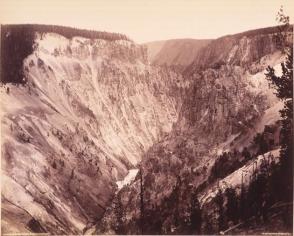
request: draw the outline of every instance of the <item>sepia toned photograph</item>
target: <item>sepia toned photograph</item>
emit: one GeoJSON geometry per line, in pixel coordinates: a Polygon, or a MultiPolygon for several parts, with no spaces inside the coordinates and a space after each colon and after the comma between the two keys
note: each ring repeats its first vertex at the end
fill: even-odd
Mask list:
{"type": "Polygon", "coordinates": [[[70,0],[0,0],[0,51],[0,104],[1,124],[0,128],[1,172],[1,236],[47,235],[293,235],[293,34],[294,0],[70,0]]]}

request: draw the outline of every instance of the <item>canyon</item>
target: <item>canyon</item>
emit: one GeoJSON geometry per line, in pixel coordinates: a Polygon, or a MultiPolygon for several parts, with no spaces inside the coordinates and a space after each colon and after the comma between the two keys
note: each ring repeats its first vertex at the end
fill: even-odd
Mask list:
{"type": "MultiPolygon", "coordinates": [[[[276,126],[280,118],[279,111],[284,105],[276,96],[264,74],[267,66],[272,66],[281,74],[280,63],[285,60],[285,55],[279,48],[278,31],[275,26],[202,42],[195,49],[186,51],[172,61],[161,44],[161,53],[154,53],[154,49],[148,44],[140,45],[126,38],[108,39],[77,36],[69,37],[53,32],[34,32],[33,52],[24,58],[22,66],[26,83],[3,83],[0,88],[1,104],[2,214],[1,222],[2,233],[48,232],[52,234],[117,234],[117,212],[115,208],[119,200],[124,234],[140,234],[142,229],[140,206],[141,183],[144,178],[144,194],[146,218],[145,233],[185,234],[185,219],[193,195],[196,191],[202,206],[206,206],[208,219],[213,209],[211,202],[219,187],[231,186],[240,187],[242,171],[251,168],[253,161],[248,161],[240,153],[240,165],[221,179],[211,179],[211,172],[218,156],[225,152],[242,152],[246,147],[253,153],[256,148],[251,144],[256,134],[264,131],[265,127],[276,126]],[[177,188],[177,206],[166,204],[177,188]],[[181,71],[171,65],[181,65],[181,71]]],[[[257,156],[258,163],[267,158],[278,159],[279,139],[277,134],[271,149],[263,156],[257,156]]],[[[168,53],[172,47],[175,51],[183,52],[182,46],[177,47],[166,45],[168,53]]],[[[292,41],[292,31],[286,31],[286,41],[292,41]]],[[[4,34],[8,41],[12,31],[4,34]]]]}

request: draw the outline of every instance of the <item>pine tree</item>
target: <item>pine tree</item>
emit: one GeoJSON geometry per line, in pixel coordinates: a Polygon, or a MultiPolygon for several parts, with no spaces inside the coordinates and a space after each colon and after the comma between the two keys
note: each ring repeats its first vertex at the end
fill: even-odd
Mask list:
{"type": "Polygon", "coordinates": [[[119,192],[116,197],[115,201],[115,205],[114,212],[116,217],[116,221],[115,230],[117,234],[123,234],[127,233],[125,231],[124,223],[125,217],[125,213],[124,211],[122,202],[121,197],[121,193],[119,192]]]}
{"type": "Polygon", "coordinates": [[[142,168],[141,166],[139,171],[140,181],[140,214],[141,212],[140,221],[141,229],[141,233],[144,234],[144,227],[145,221],[144,223],[145,218],[144,213],[144,192],[143,175],[142,168]]]}
{"type": "MultiPolygon", "coordinates": [[[[280,112],[282,121],[281,136],[280,166],[279,164],[278,169],[279,182],[282,187],[277,196],[278,201],[279,200],[292,202],[293,196],[293,44],[289,44],[284,40],[288,37],[285,37],[285,33],[281,33],[280,38],[285,42],[283,51],[286,52],[287,56],[286,61],[281,63],[282,71],[282,76],[277,76],[274,69],[270,65],[267,69],[266,77],[276,90],[276,96],[284,102],[284,107],[280,112]]],[[[278,20],[282,23],[284,28],[287,28],[289,25],[289,17],[285,16],[282,10],[278,14],[278,20]]],[[[285,223],[289,225],[292,229],[292,221],[293,209],[286,209],[290,213],[286,218],[285,223]]]]}
{"type": "Polygon", "coordinates": [[[237,223],[239,219],[238,202],[238,200],[235,189],[231,188],[227,188],[225,193],[227,198],[226,211],[227,218],[235,223],[237,223]]]}
{"type": "Polygon", "coordinates": [[[241,220],[245,221],[248,215],[247,200],[247,190],[244,185],[243,180],[243,175],[242,177],[241,190],[240,197],[239,214],[241,220]]]}
{"type": "Polygon", "coordinates": [[[199,234],[201,229],[202,218],[201,213],[201,208],[200,203],[196,194],[192,194],[191,201],[191,212],[190,217],[191,229],[191,233],[194,234],[199,234]]]}
{"type": "Polygon", "coordinates": [[[225,229],[227,227],[225,219],[225,215],[224,208],[223,203],[224,205],[224,199],[223,194],[221,190],[222,189],[219,189],[217,194],[215,198],[215,201],[217,205],[218,209],[218,225],[219,231],[221,231],[225,229]]]}
{"type": "Polygon", "coordinates": [[[280,150],[281,163],[280,167],[283,174],[283,178],[280,183],[284,185],[285,192],[281,194],[287,198],[283,200],[292,200],[293,196],[293,188],[292,184],[293,178],[293,118],[293,47],[289,47],[287,54],[287,58],[285,63],[281,63],[282,71],[282,76],[276,76],[275,71],[272,67],[268,67],[267,70],[266,76],[272,84],[276,90],[276,96],[284,102],[284,107],[280,112],[282,120],[281,139],[281,152],[280,150]]]}

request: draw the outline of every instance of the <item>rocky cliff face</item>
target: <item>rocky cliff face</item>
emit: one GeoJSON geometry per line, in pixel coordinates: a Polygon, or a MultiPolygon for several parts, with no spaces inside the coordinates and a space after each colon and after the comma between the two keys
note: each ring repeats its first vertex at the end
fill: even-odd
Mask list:
{"type": "Polygon", "coordinates": [[[211,40],[183,39],[174,39],[170,40],[162,41],[157,41],[143,44],[147,47],[148,57],[151,63],[157,65],[162,65],[171,66],[179,68],[185,68],[193,62],[199,51],[206,46],[211,42],[211,40]]]}
{"type": "MultiPolygon", "coordinates": [[[[262,132],[265,126],[275,123],[279,118],[278,112],[282,105],[277,99],[265,78],[264,69],[269,65],[273,66],[280,71],[279,63],[283,60],[283,56],[279,51],[271,33],[263,35],[262,31],[256,31],[248,37],[242,34],[216,40],[199,54],[199,58],[188,68],[189,88],[186,94],[178,119],[169,135],[154,145],[145,153],[140,169],[138,177],[132,184],[122,189],[116,203],[107,212],[104,218],[96,227],[97,233],[114,232],[120,232],[134,234],[140,233],[155,234],[159,233],[168,234],[189,234],[194,232],[191,228],[190,216],[193,199],[197,196],[201,199],[200,204],[208,211],[204,213],[207,218],[216,217],[208,203],[213,197],[213,186],[217,186],[217,180],[212,177],[212,168],[218,156],[224,152],[232,152],[238,162],[235,171],[247,162],[244,152],[244,147],[252,148],[251,142],[256,132],[262,132]],[[118,217],[123,219],[118,222],[118,217]]],[[[225,181],[224,187],[240,185],[241,179],[241,169],[225,181]]],[[[212,223],[212,231],[206,233],[218,232],[212,223]]]]}
{"type": "Polygon", "coordinates": [[[114,183],[127,174],[127,170],[140,162],[143,153],[166,134],[170,132],[173,124],[178,119],[178,112],[181,106],[181,97],[186,86],[181,76],[171,71],[149,66],[143,48],[126,39],[113,41],[75,37],[69,39],[54,33],[36,33],[34,52],[25,59],[23,67],[27,80],[26,85],[8,84],[1,87],[1,107],[3,113],[1,122],[2,178],[2,232],[47,232],[59,234],[72,233],[80,233],[92,223],[100,219],[112,199],[117,187],[114,183]]]}
{"type": "MultiPolygon", "coordinates": [[[[205,47],[201,48],[194,61],[187,68],[185,72],[190,75],[194,72],[200,69],[213,68],[217,69],[224,65],[236,65],[245,68],[251,67],[251,70],[254,62],[261,64],[263,63],[258,61],[265,56],[273,53],[283,46],[284,41],[292,42],[292,32],[293,28],[291,26],[287,31],[283,31],[283,37],[281,37],[281,28],[277,27],[272,27],[261,29],[248,31],[234,35],[225,36],[212,41],[205,47]]],[[[252,71],[252,72],[256,73],[256,71],[252,71]]]]}
{"type": "MultiPolygon", "coordinates": [[[[241,152],[251,141],[256,132],[261,132],[265,126],[274,123],[279,117],[278,111],[282,104],[278,102],[264,77],[264,70],[267,65],[278,65],[284,57],[277,49],[274,32],[266,33],[262,30],[223,38],[214,41],[201,52],[185,73],[185,78],[171,70],[149,65],[145,49],[129,40],[90,39],[79,37],[66,38],[58,34],[50,33],[36,33],[33,53],[24,59],[23,66],[27,81],[26,85],[10,84],[2,85],[0,90],[2,115],[1,119],[2,193],[2,230],[7,233],[28,232],[48,232],[56,234],[107,233],[141,233],[142,226],[146,233],[192,233],[187,229],[190,207],[195,194],[201,195],[201,204],[205,205],[214,193],[215,179],[210,177],[217,156],[225,151],[241,152]],[[122,180],[130,169],[141,169],[134,181],[117,192],[116,181],[122,180]],[[140,175],[143,179],[144,219],[149,224],[143,224],[140,212],[140,175]]],[[[238,154],[242,164],[247,163],[243,154],[238,154]]]]}

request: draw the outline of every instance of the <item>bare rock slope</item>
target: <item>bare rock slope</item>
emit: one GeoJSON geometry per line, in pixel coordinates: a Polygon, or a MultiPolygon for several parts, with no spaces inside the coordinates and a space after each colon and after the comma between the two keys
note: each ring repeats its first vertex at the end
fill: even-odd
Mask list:
{"type": "Polygon", "coordinates": [[[170,39],[172,40],[160,41],[156,41],[143,44],[147,47],[148,57],[151,63],[157,65],[162,65],[180,67],[184,68],[191,64],[194,60],[196,56],[200,49],[206,46],[211,40],[184,39],[170,39]]]}
{"type": "MultiPolygon", "coordinates": [[[[247,148],[253,149],[251,141],[257,132],[262,132],[265,126],[274,124],[279,119],[279,111],[282,107],[265,77],[265,68],[269,65],[274,66],[277,71],[281,71],[280,63],[285,58],[279,51],[279,44],[273,39],[277,36],[275,30],[257,30],[252,32],[229,36],[213,41],[198,54],[198,58],[187,68],[186,75],[189,80],[189,87],[182,105],[178,120],[174,125],[170,134],[154,145],[145,154],[137,178],[134,182],[120,191],[112,208],[108,209],[103,220],[96,225],[96,232],[101,233],[122,232],[128,234],[137,234],[143,232],[149,234],[192,234],[189,224],[192,200],[197,195],[204,210],[203,214],[210,222],[204,220],[203,227],[210,227],[209,234],[218,233],[215,206],[210,205],[211,199],[215,198],[217,186],[223,188],[240,186],[242,172],[252,166],[243,151],[247,148]],[[222,177],[214,177],[213,168],[219,155],[225,152],[233,153],[229,165],[236,161],[238,161],[233,169],[222,177]],[[223,42],[227,40],[234,43],[229,43],[223,42]]],[[[265,155],[276,158],[278,154],[277,146],[273,146],[273,152],[265,155]]],[[[255,158],[259,163],[264,157],[260,156],[255,158]]],[[[288,39],[291,40],[292,35],[288,34],[288,39]]]]}
{"type": "MultiPolygon", "coordinates": [[[[266,29],[229,36],[212,41],[201,49],[197,45],[195,53],[189,46],[184,50],[186,42],[173,50],[168,49],[161,57],[168,63],[185,65],[185,77],[167,68],[150,65],[146,49],[123,37],[116,40],[109,34],[108,38],[65,37],[60,34],[47,32],[34,32],[33,52],[24,59],[22,67],[27,82],[23,84],[1,84],[0,92],[1,102],[2,214],[1,223],[3,233],[48,232],[52,234],[119,233],[118,227],[124,226],[124,233],[140,233],[140,173],[144,181],[144,196],[147,226],[144,233],[183,233],[192,194],[196,189],[201,198],[201,205],[208,204],[214,193],[215,179],[210,180],[211,171],[218,155],[234,149],[240,152],[249,145],[254,135],[279,119],[278,111],[282,104],[278,102],[264,77],[264,70],[267,65],[278,66],[284,56],[279,52],[275,29],[266,29]],[[138,175],[129,177],[129,182],[123,180],[130,170],[141,167],[138,175]],[[169,51],[173,55],[165,57],[169,51]]],[[[237,171],[227,182],[235,185],[240,176],[237,171]]],[[[10,37],[11,33],[7,33],[2,37],[10,37]]],[[[134,170],[129,173],[138,173],[134,170]]]]}
{"type": "Polygon", "coordinates": [[[90,224],[98,220],[103,215],[117,188],[115,182],[121,179],[127,174],[127,170],[140,162],[142,154],[165,134],[171,132],[172,124],[177,120],[181,102],[181,95],[185,85],[181,76],[172,72],[149,66],[146,53],[143,48],[127,40],[117,40],[113,41],[75,37],[69,39],[54,33],[36,33],[33,53],[24,60],[23,67],[27,80],[26,85],[12,84],[1,85],[1,122],[2,182],[2,232],[13,233],[30,231],[60,234],[69,233],[73,234],[80,233],[90,224]]]}

